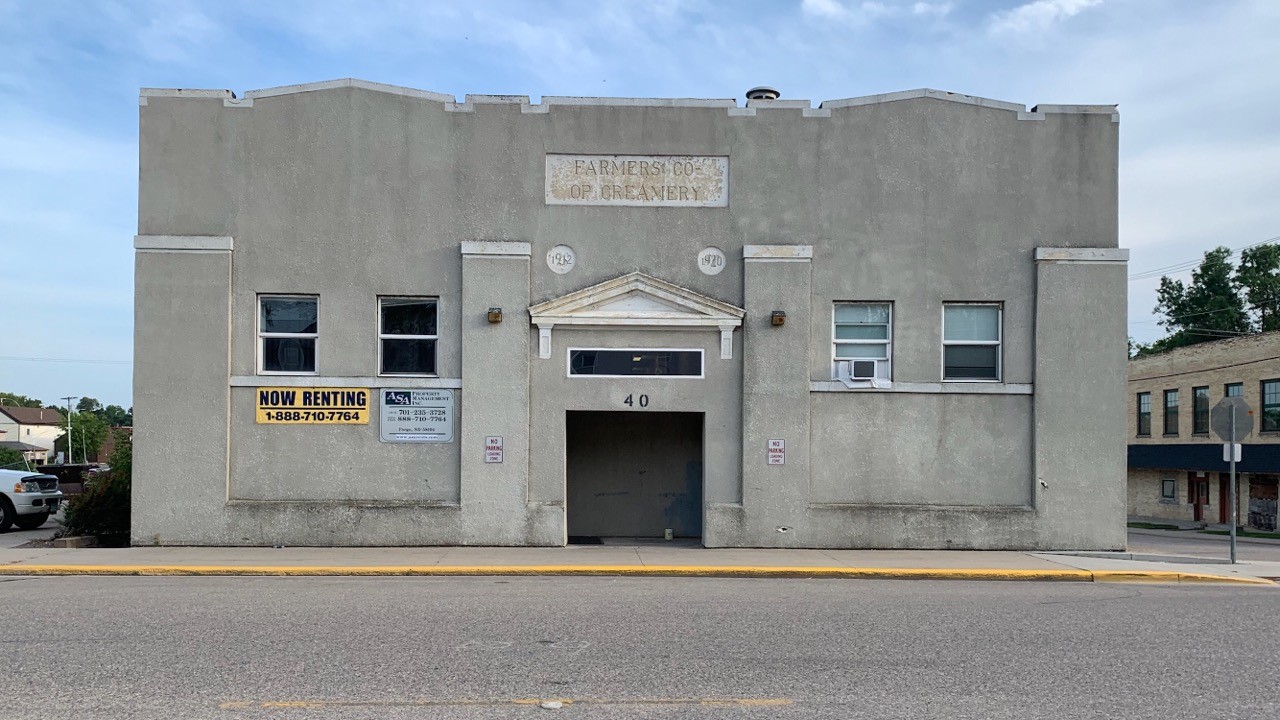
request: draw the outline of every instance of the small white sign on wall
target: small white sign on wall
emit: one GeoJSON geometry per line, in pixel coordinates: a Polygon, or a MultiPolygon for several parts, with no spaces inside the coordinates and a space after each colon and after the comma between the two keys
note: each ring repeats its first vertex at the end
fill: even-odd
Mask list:
{"type": "Polygon", "coordinates": [[[436,389],[387,388],[378,390],[381,399],[380,416],[380,441],[390,443],[448,443],[453,441],[454,394],[452,390],[436,389]]]}
{"type": "Polygon", "coordinates": [[[771,439],[767,441],[767,465],[783,465],[785,449],[783,439],[771,439]]]}
{"type": "Polygon", "coordinates": [[[486,436],[485,441],[485,462],[490,464],[503,462],[503,438],[500,436],[486,436]]]}

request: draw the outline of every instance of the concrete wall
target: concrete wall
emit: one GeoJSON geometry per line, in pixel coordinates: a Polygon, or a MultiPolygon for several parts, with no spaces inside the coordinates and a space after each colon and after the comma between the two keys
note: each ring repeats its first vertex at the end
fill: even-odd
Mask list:
{"type": "Polygon", "coordinates": [[[234,237],[234,250],[208,254],[184,240],[138,255],[138,352],[164,356],[175,343],[191,361],[179,371],[150,357],[135,368],[139,473],[134,542],[237,544],[561,544],[565,534],[565,412],[621,409],[627,394],[646,393],[650,412],[705,413],[705,544],[846,547],[1116,547],[1123,542],[1123,255],[1116,250],[1116,127],[1112,108],[1046,106],[1033,113],[1002,103],[926,91],[804,108],[789,103],[554,101],[535,107],[518,98],[452,102],[432,94],[344,81],[326,86],[256,93],[245,101],[214,91],[147,91],[141,111],[140,237],[234,237]],[[728,156],[731,183],[726,208],[666,208],[547,204],[542,192],[547,152],[728,156]],[[717,330],[555,328],[550,359],[536,357],[537,335],[521,308],[638,270],[748,311],[723,360],[717,330]],[[253,387],[275,385],[451,388],[457,392],[458,435],[450,445],[379,444],[376,426],[269,426],[253,423],[253,387]],[[830,382],[832,304],[863,299],[894,305],[894,389],[849,391],[830,382]],[[422,295],[440,298],[439,377],[401,380],[377,376],[377,296],[422,295]],[[256,376],[256,307],[261,292],[320,295],[316,376],[256,376]],[[944,301],[992,301],[1003,306],[1002,383],[941,383],[941,311],[944,301]],[[569,378],[564,363],[569,347],[702,347],[708,372],[702,380],[569,378]],[[557,243],[573,246],[578,262],[568,274],[552,273],[543,258],[557,243]],[[696,254],[708,245],[721,249],[729,263],[715,276],[698,271],[696,254]],[[170,405],[184,388],[188,395],[217,398],[192,419],[170,405]],[[481,441],[500,434],[508,445],[504,464],[484,464],[481,441]],[[808,247],[813,257],[770,258],[750,246],[808,247]],[[179,519],[164,506],[190,489],[199,501],[179,519]],[[769,439],[786,440],[785,465],[764,464],[769,439]],[[209,465],[184,473],[179,438],[209,465]],[[483,310],[503,306],[504,323],[488,325],[483,310]],[[769,325],[772,310],[787,312],[786,326],[769,325]],[[1060,248],[1056,258],[1036,259],[1043,248],[1060,248]],[[856,437],[888,434],[870,447],[856,437]],[[184,296],[188,275],[197,297],[184,296]]]}

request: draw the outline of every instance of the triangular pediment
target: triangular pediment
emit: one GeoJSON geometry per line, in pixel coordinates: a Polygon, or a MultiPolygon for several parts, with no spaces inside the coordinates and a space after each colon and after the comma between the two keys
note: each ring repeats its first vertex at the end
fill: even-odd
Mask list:
{"type": "Polygon", "coordinates": [[[567,325],[629,326],[712,326],[724,329],[740,326],[745,310],[694,291],[639,272],[635,272],[529,307],[532,322],[540,326],[567,325]]]}

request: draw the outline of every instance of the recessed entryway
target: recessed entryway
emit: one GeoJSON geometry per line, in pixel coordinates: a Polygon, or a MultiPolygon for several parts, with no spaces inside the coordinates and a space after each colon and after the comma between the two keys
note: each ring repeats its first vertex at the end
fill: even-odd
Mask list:
{"type": "Polygon", "coordinates": [[[703,461],[703,413],[569,411],[566,415],[566,512],[570,542],[606,537],[660,538],[670,528],[675,538],[700,538],[702,533],[703,461]]]}

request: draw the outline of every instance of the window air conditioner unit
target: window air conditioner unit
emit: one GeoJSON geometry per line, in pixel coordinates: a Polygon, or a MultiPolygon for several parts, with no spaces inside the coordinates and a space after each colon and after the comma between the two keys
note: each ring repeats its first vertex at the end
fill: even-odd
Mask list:
{"type": "Polygon", "coordinates": [[[858,360],[851,362],[850,377],[854,380],[873,380],[876,376],[876,362],[872,360],[858,360]]]}

